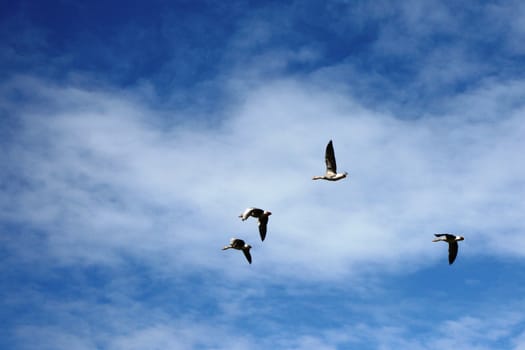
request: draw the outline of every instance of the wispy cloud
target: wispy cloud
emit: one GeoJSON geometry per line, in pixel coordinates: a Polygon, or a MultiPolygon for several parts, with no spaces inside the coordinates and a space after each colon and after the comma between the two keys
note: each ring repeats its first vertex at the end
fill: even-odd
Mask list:
{"type": "MultiPolygon", "coordinates": [[[[44,228],[51,253],[63,258],[106,261],[128,253],[149,256],[177,254],[174,261],[212,267],[225,256],[214,251],[232,236],[241,235],[251,241],[257,241],[255,222],[242,223],[235,217],[248,205],[262,206],[275,212],[270,221],[269,239],[278,242],[262,249],[257,245],[253,252],[254,260],[267,260],[282,267],[275,272],[290,274],[298,268],[317,278],[351,273],[353,265],[368,262],[378,266],[420,261],[423,255],[442,255],[428,242],[435,231],[457,231],[472,239],[471,252],[484,252],[488,246],[500,246],[501,237],[521,242],[517,236],[523,229],[517,219],[522,211],[522,180],[525,170],[519,161],[524,130],[521,121],[522,107],[514,107],[513,93],[509,97],[508,117],[472,120],[459,114],[431,116],[412,122],[403,121],[395,116],[371,111],[335,91],[327,92],[292,80],[271,82],[266,87],[246,94],[243,103],[230,109],[232,113],[217,129],[198,122],[184,122],[184,115],[176,116],[172,123],[160,123],[155,111],[132,97],[113,92],[51,86],[39,80],[16,80],[3,89],[29,88],[40,102],[29,101],[22,107],[5,105],[11,113],[20,115],[21,124],[17,131],[16,142],[8,146],[8,156],[17,175],[26,185],[17,187],[3,201],[4,218],[44,228]],[[341,183],[313,183],[310,176],[324,172],[324,145],[333,138],[340,169],[350,171],[349,180],[341,183]]],[[[469,94],[464,101],[458,98],[454,106],[492,98],[489,90],[479,94],[469,94]]],[[[520,254],[516,249],[502,247],[493,254],[520,254]]]]}
{"type": "MultiPolygon", "coordinates": [[[[331,321],[323,321],[318,325],[311,324],[312,320],[293,318],[286,306],[282,309],[278,307],[278,301],[267,294],[268,309],[264,310],[264,303],[255,303],[251,297],[246,298],[241,305],[242,314],[225,314],[203,309],[183,312],[171,308],[169,303],[153,306],[115,291],[126,291],[116,285],[94,292],[92,301],[46,300],[47,296],[37,294],[33,296],[35,311],[42,311],[42,319],[21,318],[11,336],[18,348],[81,349],[94,348],[115,349],[130,348],[134,349],[151,348],[184,349],[190,348],[239,349],[247,348],[264,349],[270,346],[286,349],[335,349],[343,347],[359,347],[365,349],[395,349],[401,347],[411,350],[429,350],[455,346],[464,349],[482,349],[519,347],[522,343],[523,321],[521,301],[517,300],[506,305],[482,306],[467,314],[457,313],[449,318],[437,321],[428,318],[429,307],[423,312],[416,310],[404,301],[374,301],[377,306],[375,314],[371,318],[368,312],[369,308],[355,309],[344,317],[326,309],[327,305],[321,305],[315,317],[330,317],[331,321]],[[109,295],[113,297],[110,303],[101,303],[95,295],[109,295]],[[287,318],[291,322],[280,322],[281,317],[287,318]]],[[[228,294],[217,294],[218,300],[234,308],[236,303],[235,293],[232,288],[228,294]]],[[[314,305],[305,300],[303,305],[308,305],[305,317],[311,318],[314,305]]],[[[349,301],[336,307],[342,311],[347,303],[362,305],[359,301],[349,301]]],[[[420,309],[423,304],[419,302],[413,305],[420,309]]],[[[198,299],[183,299],[195,303],[198,299]]],[[[325,295],[323,291],[318,291],[316,295],[325,295]]]]}
{"type": "MultiPolygon", "coordinates": [[[[340,348],[429,350],[455,347],[463,349],[523,348],[522,276],[525,169],[522,160],[525,139],[523,74],[521,70],[521,5],[492,2],[475,7],[442,2],[421,5],[413,1],[400,4],[333,1],[322,3],[268,4],[247,8],[241,4],[202,9],[191,6],[158,12],[161,5],[153,4],[150,17],[99,26],[100,22],[69,26],[59,18],[49,26],[47,15],[33,22],[30,8],[0,25],[0,32],[20,33],[0,44],[0,59],[8,71],[0,85],[0,146],[1,150],[0,195],[0,318],[8,320],[0,339],[0,346],[28,349],[149,348],[176,349],[336,349],[340,348]],[[313,182],[310,177],[324,173],[324,147],[332,138],[339,168],[350,176],[339,183],[313,182]],[[242,221],[236,216],[249,205],[272,210],[267,239],[260,243],[255,220],[242,221]],[[446,244],[430,242],[437,231],[464,234],[456,264],[448,266],[446,244]],[[234,235],[252,244],[253,265],[247,264],[240,252],[219,249],[234,235]]],[[[140,12],[140,7],[126,9],[128,15],[140,12]]]]}

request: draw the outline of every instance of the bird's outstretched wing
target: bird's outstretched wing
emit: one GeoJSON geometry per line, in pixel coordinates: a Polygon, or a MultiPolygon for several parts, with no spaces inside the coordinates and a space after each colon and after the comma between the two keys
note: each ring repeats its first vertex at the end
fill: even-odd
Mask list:
{"type": "Polygon", "coordinates": [[[268,216],[260,216],[258,222],[259,230],[261,241],[264,241],[265,238],[267,233],[267,230],[268,216]]]}
{"type": "Polygon", "coordinates": [[[247,249],[243,249],[243,252],[247,260],[251,265],[252,262],[252,258],[249,250],[247,249]]]}
{"type": "Polygon", "coordinates": [[[331,173],[336,174],[337,172],[337,168],[334,150],[332,142],[332,140],[330,140],[326,147],[325,155],[326,171],[327,173],[331,173]]]}
{"type": "Polygon", "coordinates": [[[453,242],[449,242],[449,264],[451,264],[455,261],[458,251],[458,243],[454,241],[453,242]]]}

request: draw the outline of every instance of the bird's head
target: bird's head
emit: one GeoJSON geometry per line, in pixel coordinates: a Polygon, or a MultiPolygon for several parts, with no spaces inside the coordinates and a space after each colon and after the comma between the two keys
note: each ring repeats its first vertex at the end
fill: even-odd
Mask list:
{"type": "Polygon", "coordinates": [[[249,251],[252,247],[251,245],[247,244],[246,244],[244,248],[249,251]]]}
{"type": "Polygon", "coordinates": [[[457,236],[456,241],[463,241],[464,239],[464,237],[462,236],[457,236]]]}
{"type": "Polygon", "coordinates": [[[264,215],[269,216],[273,214],[269,211],[264,211],[264,215]]]}

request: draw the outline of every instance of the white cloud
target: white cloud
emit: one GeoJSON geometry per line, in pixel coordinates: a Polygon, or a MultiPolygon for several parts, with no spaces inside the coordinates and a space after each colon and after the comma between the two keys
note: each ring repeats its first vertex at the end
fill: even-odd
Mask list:
{"type": "MultiPolygon", "coordinates": [[[[238,323],[239,317],[217,317],[206,313],[206,318],[170,314],[168,305],[152,308],[138,302],[128,303],[114,299],[110,305],[85,303],[49,302],[43,303],[47,311],[46,316],[52,318],[45,327],[37,322],[26,322],[17,326],[13,334],[18,349],[70,349],[75,350],[95,348],[110,349],[193,349],[197,348],[230,349],[266,349],[271,346],[277,349],[337,349],[343,347],[358,347],[362,349],[385,349],[432,350],[455,347],[467,350],[501,348],[514,344],[520,350],[523,317],[521,304],[517,303],[511,312],[509,306],[498,305],[489,310],[483,307],[473,313],[439,321],[412,317],[410,311],[401,315],[397,312],[391,313],[395,309],[401,311],[399,305],[392,305],[383,310],[380,318],[369,317],[366,310],[342,321],[318,327],[305,326],[304,321],[294,319],[294,324],[279,324],[269,317],[260,322],[256,306],[249,306],[243,311],[253,318],[249,324],[238,323]]],[[[282,316],[277,309],[273,309],[272,314],[282,316]]]]}
{"type": "MultiPolygon", "coordinates": [[[[374,43],[354,43],[366,52],[347,52],[294,36],[295,49],[272,44],[277,34],[295,30],[296,18],[284,11],[272,20],[241,19],[222,62],[216,62],[217,79],[203,82],[156,105],[154,89],[147,83],[133,90],[119,91],[79,75],[62,85],[20,76],[0,84],[0,111],[9,118],[8,128],[3,128],[0,212],[2,245],[6,252],[2,272],[10,286],[2,292],[6,314],[15,316],[7,327],[8,339],[23,349],[153,348],[172,349],[205,348],[222,349],[333,349],[347,347],[420,350],[451,349],[523,348],[522,303],[500,297],[504,286],[516,287],[504,273],[497,278],[503,283],[469,299],[468,293],[490,284],[487,271],[464,274],[462,263],[478,262],[490,254],[491,262],[510,257],[522,259],[525,246],[523,217],[525,187],[523,101],[525,86],[519,76],[505,81],[496,68],[502,56],[484,58],[474,49],[484,48],[483,35],[502,39],[502,45],[515,55],[522,32],[518,10],[506,24],[512,6],[483,7],[480,23],[495,23],[484,32],[463,31],[468,20],[440,3],[422,6],[412,2],[399,5],[384,4],[360,5],[350,14],[331,2],[333,26],[324,33],[373,30],[366,25],[383,18],[374,43]],[[177,101],[209,83],[228,97],[211,116],[197,106],[178,105],[177,101]],[[431,243],[433,233],[448,231],[466,235],[455,266],[432,275],[434,264],[446,265],[446,245],[431,243]],[[324,146],[333,138],[340,170],[349,171],[349,178],[337,183],[315,182],[310,178],[324,171],[324,146]],[[241,221],[236,216],[248,205],[272,210],[267,240],[260,243],[255,220],[241,221]],[[219,250],[234,235],[251,242],[254,264],[248,265],[240,252],[219,250]],[[400,83],[373,64],[391,62],[390,54],[411,67],[400,83]],[[293,64],[309,66],[313,71],[282,77],[293,64]],[[448,282],[431,291],[415,284],[433,279],[448,282]],[[442,35],[451,38],[436,46],[431,40],[442,35]],[[456,93],[456,83],[467,82],[464,93],[456,93]],[[462,287],[457,304],[447,302],[462,287]],[[486,300],[498,300],[491,310],[486,310],[486,300]],[[333,53],[341,60],[331,63],[333,53]]],[[[180,62],[176,59],[159,71],[165,73],[180,62]]],[[[6,50],[5,59],[18,58],[18,54],[6,50]]],[[[210,94],[194,96],[199,103],[210,94]]]]}
{"type": "Polygon", "coordinates": [[[96,348],[96,344],[90,341],[89,337],[84,337],[64,331],[64,329],[60,328],[44,326],[24,326],[18,328],[16,333],[18,348],[26,350],[33,349],[51,350],[53,349],[60,350],[64,349],[81,350],[86,350],[96,348]]]}
{"type": "MultiPolygon", "coordinates": [[[[320,91],[315,86],[291,81],[273,82],[263,88],[246,94],[244,101],[215,129],[193,121],[176,122],[181,116],[175,116],[171,127],[160,127],[154,111],[130,98],[111,91],[87,91],[72,87],[51,87],[40,81],[22,83],[46,103],[37,104],[31,101],[22,108],[8,106],[13,113],[20,113],[22,126],[8,152],[14,171],[28,184],[3,200],[4,218],[29,223],[46,231],[51,254],[64,259],[84,259],[88,261],[112,261],[122,253],[170,260],[170,264],[215,267],[219,264],[239,264],[243,260],[233,252],[221,252],[220,248],[233,236],[245,238],[253,244],[254,269],[264,262],[277,266],[273,273],[287,275],[299,269],[310,278],[330,278],[354,273],[354,267],[362,264],[379,267],[428,264],[427,255],[442,260],[446,249],[429,244],[433,233],[440,231],[456,231],[467,236],[468,250],[460,249],[460,254],[485,254],[488,246],[501,245],[494,232],[514,241],[514,247],[524,244],[518,235],[524,229],[518,219],[524,208],[521,202],[525,170],[520,161],[524,130],[521,109],[514,110],[505,118],[470,121],[471,110],[464,119],[458,106],[453,115],[404,121],[389,115],[372,112],[334,91],[320,91]],[[311,176],[324,172],[324,146],[333,138],[339,169],[349,171],[349,179],[336,183],[312,182],[311,176]],[[272,210],[267,241],[260,245],[255,221],[240,222],[237,216],[246,206],[259,206],[272,210]]],[[[485,88],[481,94],[469,94],[466,105],[473,106],[476,100],[488,101],[493,96],[485,88]]],[[[518,249],[502,247],[496,254],[521,254],[518,249]]]]}

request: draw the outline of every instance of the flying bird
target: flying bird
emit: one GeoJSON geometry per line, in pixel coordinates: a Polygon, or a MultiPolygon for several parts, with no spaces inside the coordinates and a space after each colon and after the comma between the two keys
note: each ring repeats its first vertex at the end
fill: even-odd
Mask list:
{"type": "Polygon", "coordinates": [[[235,238],[231,238],[229,246],[225,246],[221,249],[224,250],[231,249],[242,250],[246,258],[251,265],[252,262],[252,258],[250,253],[250,249],[252,248],[250,245],[246,244],[244,240],[235,238]]]}
{"type": "Polygon", "coordinates": [[[448,234],[436,234],[434,235],[438,238],[433,239],[433,242],[437,242],[442,241],[447,242],[449,246],[449,250],[448,251],[449,253],[448,258],[450,266],[455,260],[458,252],[458,243],[456,242],[464,240],[464,236],[458,236],[450,234],[446,233],[448,234]]]}
{"type": "Polygon", "coordinates": [[[250,216],[258,218],[258,222],[260,237],[263,242],[265,238],[267,233],[267,229],[268,217],[273,214],[269,211],[264,210],[257,208],[253,208],[248,208],[242,213],[238,216],[244,221],[247,220],[250,216]]]}
{"type": "Polygon", "coordinates": [[[322,179],[332,181],[337,181],[347,177],[348,172],[337,173],[337,168],[334,150],[332,140],[330,140],[326,147],[325,155],[326,171],[325,175],[321,176],[315,176],[311,179],[315,180],[322,179]]]}

